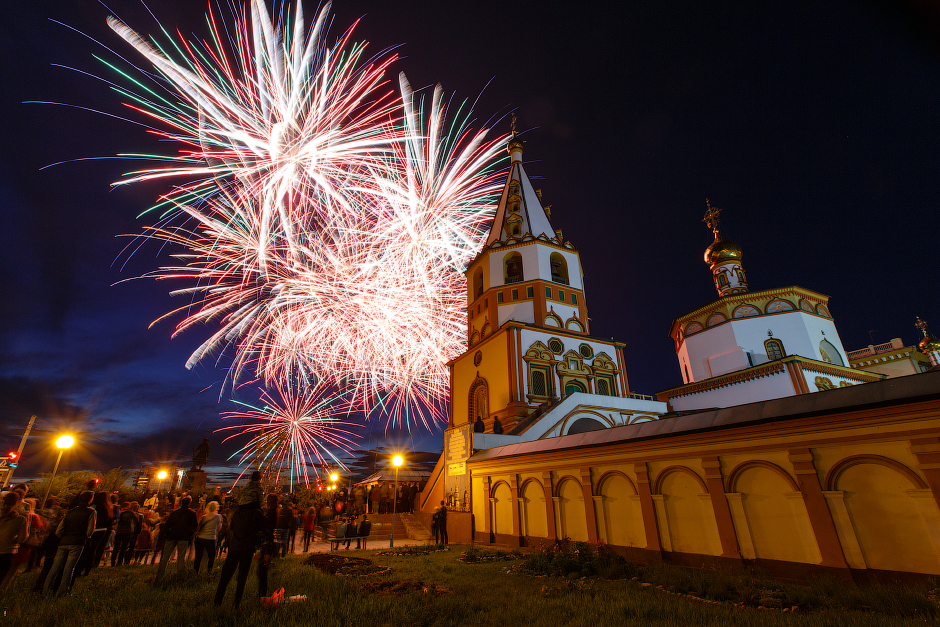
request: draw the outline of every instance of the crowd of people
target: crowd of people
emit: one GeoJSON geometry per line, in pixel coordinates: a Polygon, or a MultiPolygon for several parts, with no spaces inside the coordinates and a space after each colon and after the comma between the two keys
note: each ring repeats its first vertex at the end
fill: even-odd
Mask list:
{"type": "Polygon", "coordinates": [[[197,574],[212,572],[216,559],[223,559],[215,603],[221,604],[231,579],[236,576],[235,605],[241,601],[254,555],[260,552],[257,569],[259,596],[267,596],[267,574],[272,559],[295,552],[297,536],[302,531],[302,551],[308,552],[318,529],[322,530],[320,538],[346,538],[345,547],[350,548],[352,540],[370,535],[369,513],[413,512],[418,485],[401,484],[397,493],[391,485],[354,486],[347,496],[345,489],[317,500],[302,512],[291,499],[274,494],[265,495],[257,471],[235,500],[202,494],[196,499],[186,492],[153,492],[140,502],[123,500],[118,495],[96,490],[94,481],[65,504],[51,496],[40,508],[36,499],[26,498],[27,486],[18,486],[3,494],[0,506],[0,597],[4,595],[16,573],[39,571],[31,590],[44,595],[68,595],[78,581],[103,564],[113,566],[159,563],[154,583],[160,584],[166,576],[166,568],[175,560],[178,574],[189,568],[197,574]]]}

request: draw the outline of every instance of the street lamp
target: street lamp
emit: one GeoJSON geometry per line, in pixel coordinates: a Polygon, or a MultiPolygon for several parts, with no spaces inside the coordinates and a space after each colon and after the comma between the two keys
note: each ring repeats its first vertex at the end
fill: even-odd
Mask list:
{"type": "Polygon", "coordinates": [[[392,462],[395,467],[396,474],[395,477],[395,486],[393,494],[393,519],[392,532],[390,538],[390,548],[394,547],[395,521],[397,514],[398,477],[399,469],[403,462],[403,459],[401,455],[395,455],[392,462]]]}
{"type": "Polygon", "coordinates": [[[161,488],[160,488],[162,491],[162,485],[167,476],[167,472],[164,470],[162,470],[158,472],[157,477],[160,481],[161,488]]]}
{"type": "Polygon", "coordinates": [[[69,435],[63,435],[57,439],[56,444],[59,450],[59,452],[50,481],[45,494],[40,504],[40,508],[45,508],[45,504],[50,492],[60,461],[65,450],[71,448],[74,443],[74,438],[69,435]]]}

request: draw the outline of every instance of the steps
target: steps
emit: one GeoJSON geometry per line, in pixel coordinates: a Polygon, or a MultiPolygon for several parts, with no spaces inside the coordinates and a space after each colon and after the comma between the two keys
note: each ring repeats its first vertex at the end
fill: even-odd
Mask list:
{"type": "Polygon", "coordinates": [[[396,515],[388,514],[383,514],[369,515],[369,519],[372,523],[371,535],[376,536],[389,536],[392,532],[392,520],[395,519],[395,536],[399,538],[407,538],[421,541],[431,539],[431,534],[415,515],[406,513],[400,513],[396,515]]]}

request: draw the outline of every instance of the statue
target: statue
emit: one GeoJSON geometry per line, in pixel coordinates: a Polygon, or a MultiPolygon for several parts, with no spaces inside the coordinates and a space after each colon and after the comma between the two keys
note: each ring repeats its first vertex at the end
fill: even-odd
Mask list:
{"type": "Polygon", "coordinates": [[[195,449],[193,455],[193,470],[202,470],[202,466],[206,464],[210,451],[209,438],[204,438],[203,442],[195,449]]]}

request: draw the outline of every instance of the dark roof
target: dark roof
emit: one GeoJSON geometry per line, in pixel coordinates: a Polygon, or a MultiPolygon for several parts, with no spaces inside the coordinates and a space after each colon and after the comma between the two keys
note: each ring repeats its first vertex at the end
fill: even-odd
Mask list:
{"type": "Polygon", "coordinates": [[[881,406],[906,404],[926,400],[940,399],[940,371],[924,373],[831,390],[685,414],[680,416],[579,434],[537,440],[477,451],[468,461],[475,461],[581,447],[602,446],[628,441],[639,441],[770,422],[789,420],[825,414],[834,414],[881,406]]]}

